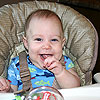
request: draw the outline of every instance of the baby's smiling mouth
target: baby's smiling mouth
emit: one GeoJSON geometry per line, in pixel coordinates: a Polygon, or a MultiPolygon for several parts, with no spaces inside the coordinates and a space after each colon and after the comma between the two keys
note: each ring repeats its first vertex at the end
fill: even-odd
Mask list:
{"type": "Polygon", "coordinates": [[[53,54],[40,54],[40,58],[44,61],[47,57],[53,56],[53,54]]]}

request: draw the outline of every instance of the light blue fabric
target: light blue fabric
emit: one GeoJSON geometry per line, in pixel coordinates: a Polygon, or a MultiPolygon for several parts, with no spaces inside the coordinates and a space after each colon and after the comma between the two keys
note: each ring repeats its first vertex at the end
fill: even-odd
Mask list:
{"type": "MultiPolygon", "coordinates": [[[[48,70],[45,70],[37,68],[35,65],[33,65],[29,59],[29,56],[27,56],[27,60],[29,69],[30,71],[31,77],[32,87],[35,88],[41,86],[52,86],[53,82],[55,78],[54,74],[48,70]]],[[[18,87],[18,90],[21,90],[22,88],[22,82],[20,76],[20,70],[19,61],[19,57],[18,56],[14,58],[13,58],[11,63],[8,69],[8,79],[10,83],[10,84],[15,85],[19,86],[18,87]]],[[[74,65],[72,61],[68,57],[64,56],[64,61],[66,66],[66,70],[70,69],[70,68],[74,67],[74,65]]]]}

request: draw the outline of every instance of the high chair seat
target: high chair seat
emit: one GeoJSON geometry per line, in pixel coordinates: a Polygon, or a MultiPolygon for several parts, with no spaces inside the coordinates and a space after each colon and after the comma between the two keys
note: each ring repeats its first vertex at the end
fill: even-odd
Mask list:
{"type": "Polygon", "coordinates": [[[13,57],[17,56],[19,52],[25,50],[22,42],[22,38],[24,31],[24,27],[25,21],[30,13],[38,9],[48,9],[53,11],[56,12],[61,19],[63,24],[64,32],[64,34],[66,38],[66,42],[64,47],[63,54],[64,54],[71,58],[75,65],[75,69],[78,74],[80,77],[81,82],[81,86],[85,85],[92,84],[92,72],[96,62],[98,50],[98,36],[96,30],[91,22],[84,16],[72,8],[71,7],[60,4],[44,1],[29,1],[27,2],[21,2],[17,4],[5,5],[4,6],[0,8],[0,74],[2,77],[6,77],[7,73],[7,68],[12,58],[13,57]]]}

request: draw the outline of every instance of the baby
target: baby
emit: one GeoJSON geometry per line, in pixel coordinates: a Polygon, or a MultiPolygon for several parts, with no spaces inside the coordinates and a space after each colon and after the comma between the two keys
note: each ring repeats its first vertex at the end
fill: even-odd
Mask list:
{"type": "MultiPolygon", "coordinates": [[[[35,88],[41,86],[53,86],[54,88],[58,88],[56,87],[55,87],[54,82],[59,85],[59,88],[71,88],[80,86],[80,80],[77,74],[73,69],[74,65],[70,58],[66,57],[68,56],[63,56],[63,54],[62,54],[65,41],[66,40],[64,36],[63,27],[60,18],[52,11],[44,9],[41,9],[31,13],[27,19],[25,26],[25,34],[23,37],[23,41],[24,45],[27,50],[29,55],[27,55],[27,60],[29,71],[30,69],[32,87],[35,88]],[[40,84],[37,84],[38,83],[40,84]]],[[[5,83],[0,83],[0,85],[3,85],[0,88],[1,91],[8,91],[11,89],[8,89],[10,87],[14,92],[18,90],[21,90],[23,86],[22,83],[20,76],[20,71],[19,58],[18,56],[14,58],[13,58],[11,63],[8,69],[8,81],[2,78],[4,82],[5,83]],[[6,83],[4,84],[8,83],[7,88],[2,84],[6,83]],[[10,84],[8,82],[9,80],[10,84]],[[4,90],[3,88],[4,86],[4,90]]],[[[1,82],[1,78],[0,80],[1,82]]]]}

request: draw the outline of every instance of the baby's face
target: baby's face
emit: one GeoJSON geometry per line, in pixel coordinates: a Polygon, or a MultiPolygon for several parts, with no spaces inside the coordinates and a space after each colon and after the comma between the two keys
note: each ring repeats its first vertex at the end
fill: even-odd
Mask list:
{"type": "Polygon", "coordinates": [[[27,31],[31,30],[29,34],[28,34],[24,40],[24,44],[25,46],[28,50],[31,62],[39,68],[43,68],[44,62],[44,60],[48,57],[52,57],[53,55],[56,59],[60,60],[62,55],[62,48],[64,44],[64,40],[61,35],[62,35],[62,31],[61,27],[57,21],[53,19],[45,19],[41,18],[43,19],[37,19],[33,20],[33,18],[30,23],[29,30],[27,31]]]}

